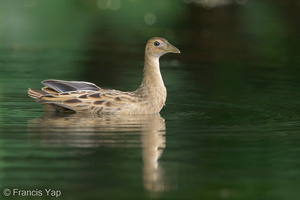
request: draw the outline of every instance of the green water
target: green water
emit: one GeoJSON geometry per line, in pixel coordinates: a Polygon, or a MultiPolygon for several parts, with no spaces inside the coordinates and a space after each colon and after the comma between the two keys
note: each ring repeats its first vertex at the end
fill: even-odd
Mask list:
{"type": "Polygon", "coordinates": [[[151,1],[36,1],[25,0],[21,1],[0,1],[0,199],[250,199],[299,199],[300,159],[299,135],[300,127],[300,83],[299,12],[300,5],[294,1],[277,2],[271,1],[241,1],[217,7],[212,4],[200,5],[186,1],[163,0],[160,5],[151,1]],[[27,87],[41,88],[40,80],[49,79],[78,80],[93,82],[102,87],[124,90],[134,90],[139,86],[142,73],[144,46],[148,38],[155,36],[165,37],[182,51],[179,55],[166,55],[161,58],[161,69],[168,94],[166,105],[159,115],[106,117],[97,118],[73,115],[46,115],[40,106],[27,96],[27,87]],[[24,195],[26,191],[32,193],[24,195]]]}

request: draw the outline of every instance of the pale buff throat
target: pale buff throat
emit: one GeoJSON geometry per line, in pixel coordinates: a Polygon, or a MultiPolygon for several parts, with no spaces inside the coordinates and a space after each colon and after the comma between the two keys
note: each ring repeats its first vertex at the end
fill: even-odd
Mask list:
{"type": "Polygon", "coordinates": [[[85,113],[85,112],[98,115],[107,114],[144,114],[159,113],[166,101],[167,94],[160,70],[159,62],[159,58],[166,53],[181,53],[176,47],[172,45],[164,38],[155,37],[148,40],[145,50],[145,59],[142,82],[140,86],[137,90],[131,92],[127,92],[111,89],[103,89],[92,83],[80,81],[46,80],[42,81],[44,87],[40,90],[28,88],[28,95],[33,98],[39,103],[45,105],[48,109],[61,112],[70,112],[85,113]]]}

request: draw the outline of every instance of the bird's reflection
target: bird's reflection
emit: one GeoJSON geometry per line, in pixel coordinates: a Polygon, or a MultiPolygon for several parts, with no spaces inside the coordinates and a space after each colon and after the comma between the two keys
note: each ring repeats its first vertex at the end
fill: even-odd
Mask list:
{"type": "Polygon", "coordinates": [[[165,120],[158,114],[151,115],[137,115],[90,117],[75,115],[63,116],[53,115],[49,115],[29,121],[28,125],[30,138],[38,136],[43,146],[58,146],[91,147],[107,146],[112,147],[142,147],[143,169],[143,182],[145,190],[154,191],[161,191],[166,189],[170,189],[169,182],[166,186],[164,174],[164,169],[159,164],[159,159],[165,147],[166,142],[165,133],[166,135],[165,120]]]}

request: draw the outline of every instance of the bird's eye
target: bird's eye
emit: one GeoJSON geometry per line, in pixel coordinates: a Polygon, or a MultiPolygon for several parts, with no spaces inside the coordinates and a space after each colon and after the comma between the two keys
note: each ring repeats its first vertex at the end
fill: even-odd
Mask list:
{"type": "Polygon", "coordinates": [[[155,41],[154,44],[155,46],[159,46],[161,44],[157,41],[155,41]]]}

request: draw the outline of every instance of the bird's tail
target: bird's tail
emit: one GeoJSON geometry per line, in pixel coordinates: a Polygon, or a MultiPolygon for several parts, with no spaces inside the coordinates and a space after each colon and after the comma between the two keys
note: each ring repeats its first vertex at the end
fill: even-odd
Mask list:
{"type": "Polygon", "coordinates": [[[48,93],[43,91],[34,89],[28,88],[28,96],[32,98],[37,99],[44,95],[48,94],[48,93]]]}

